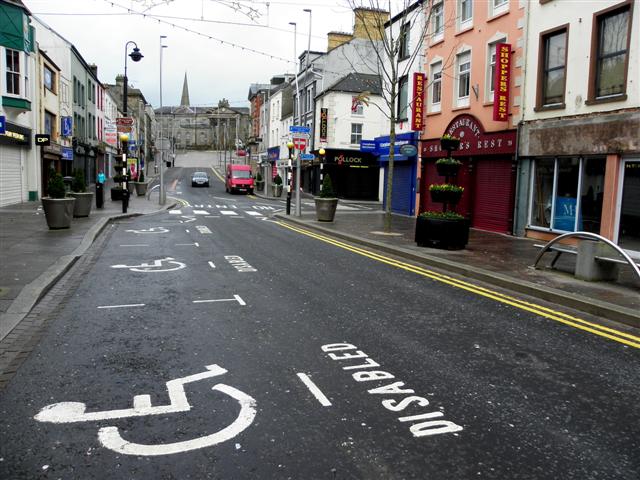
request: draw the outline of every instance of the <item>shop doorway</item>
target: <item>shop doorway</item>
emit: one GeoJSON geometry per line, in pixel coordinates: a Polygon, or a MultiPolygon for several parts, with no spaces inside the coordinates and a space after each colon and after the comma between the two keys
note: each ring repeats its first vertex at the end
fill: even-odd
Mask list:
{"type": "Polygon", "coordinates": [[[618,237],[618,245],[627,250],[640,254],[640,160],[626,160],[623,165],[623,178],[619,220],[618,237]]]}

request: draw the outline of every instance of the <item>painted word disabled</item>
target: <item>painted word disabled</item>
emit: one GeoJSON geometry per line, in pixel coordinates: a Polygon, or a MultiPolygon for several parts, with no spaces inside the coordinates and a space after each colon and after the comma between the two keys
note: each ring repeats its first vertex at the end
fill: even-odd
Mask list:
{"type": "Polygon", "coordinates": [[[165,272],[176,271],[185,268],[186,264],[176,261],[171,257],[166,257],[166,258],[155,260],[149,263],[144,263],[137,265],[112,265],[111,268],[124,269],[128,269],[134,272],[142,272],[146,273],[151,272],[165,272]]]}
{"type": "MultiPolygon", "coordinates": [[[[134,396],[132,408],[127,409],[86,412],[86,404],[78,402],[63,402],[45,406],[34,418],[38,421],[56,424],[111,420],[126,418],[186,412],[192,409],[185,392],[184,385],[227,373],[226,369],[215,364],[206,366],[207,371],[166,382],[170,405],[151,406],[151,396],[146,394],[134,396]]],[[[116,426],[101,427],[98,431],[98,439],[103,446],[122,454],[144,456],[169,455],[213,446],[229,440],[239,434],[251,425],[256,415],[256,402],[252,397],[233,387],[223,384],[216,384],[211,388],[228,396],[238,402],[240,411],[236,419],[230,424],[215,433],[189,440],[160,444],[143,444],[130,442],[123,438],[116,426]]]]}
{"type": "Polygon", "coordinates": [[[163,233],[167,233],[170,231],[169,230],[163,227],[152,227],[148,229],[132,230],[126,230],[124,231],[128,233],[143,234],[150,234],[163,233]]]}

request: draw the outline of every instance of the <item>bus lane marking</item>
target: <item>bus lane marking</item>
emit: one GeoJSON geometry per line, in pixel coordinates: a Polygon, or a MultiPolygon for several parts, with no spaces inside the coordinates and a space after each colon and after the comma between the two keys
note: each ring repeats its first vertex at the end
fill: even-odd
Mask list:
{"type": "MultiPolygon", "coordinates": [[[[367,370],[381,366],[356,346],[348,343],[335,343],[320,346],[322,350],[334,361],[357,361],[358,364],[343,366],[342,369],[349,372],[354,371],[351,375],[356,382],[366,382],[396,379],[395,375],[383,370],[367,370]]],[[[401,381],[396,381],[390,384],[378,386],[366,391],[372,395],[383,395],[390,398],[386,398],[381,401],[383,407],[392,412],[401,412],[414,403],[413,409],[417,407],[427,407],[430,403],[428,399],[420,396],[414,395],[415,391],[409,388],[405,388],[405,383],[401,381]]],[[[415,437],[422,437],[447,433],[460,432],[464,428],[449,420],[435,419],[444,416],[443,412],[438,410],[411,415],[398,417],[398,422],[413,422],[408,431],[415,437]]]]}

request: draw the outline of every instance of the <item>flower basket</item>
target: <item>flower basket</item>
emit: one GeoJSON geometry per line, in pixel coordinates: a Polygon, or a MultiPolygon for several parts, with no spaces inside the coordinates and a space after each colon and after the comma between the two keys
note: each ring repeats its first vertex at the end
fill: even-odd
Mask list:
{"type": "Polygon", "coordinates": [[[436,167],[438,175],[446,177],[450,177],[457,176],[458,172],[460,168],[460,163],[436,163],[436,167]]]}
{"type": "Polygon", "coordinates": [[[441,138],[441,146],[442,150],[450,151],[457,150],[458,150],[460,144],[460,140],[456,138],[441,138]]]}
{"type": "Polygon", "coordinates": [[[438,203],[457,204],[462,196],[463,190],[430,190],[430,193],[432,201],[438,203]]]}

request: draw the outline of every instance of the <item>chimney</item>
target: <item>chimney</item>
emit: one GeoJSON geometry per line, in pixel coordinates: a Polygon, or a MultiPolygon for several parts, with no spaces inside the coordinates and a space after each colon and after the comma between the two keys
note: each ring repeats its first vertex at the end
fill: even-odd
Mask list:
{"type": "Polygon", "coordinates": [[[355,22],[354,27],[354,32],[353,36],[356,38],[368,40],[382,40],[384,33],[384,23],[389,20],[389,12],[380,9],[362,8],[356,8],[354,11],[355,22]]]}
{"type": "Polygon", "coordinates": [[[327,52],[339,46],[352,40],[355,37],[351,34],[342,32],[338,32],[332,31],[327,34],[328,41],[327,52]]]}
{"type": "Polygon", "coordinates": [[[116,85],[122,88],[124,83],[124,75],[118,74],[116,77],[116,85]]]}
{"type": "Polygon", "coordinates": [[[89,68],[97,80],[98,76],[98,67],[96,64],[93,64],[89,65],[89,68]]]}

